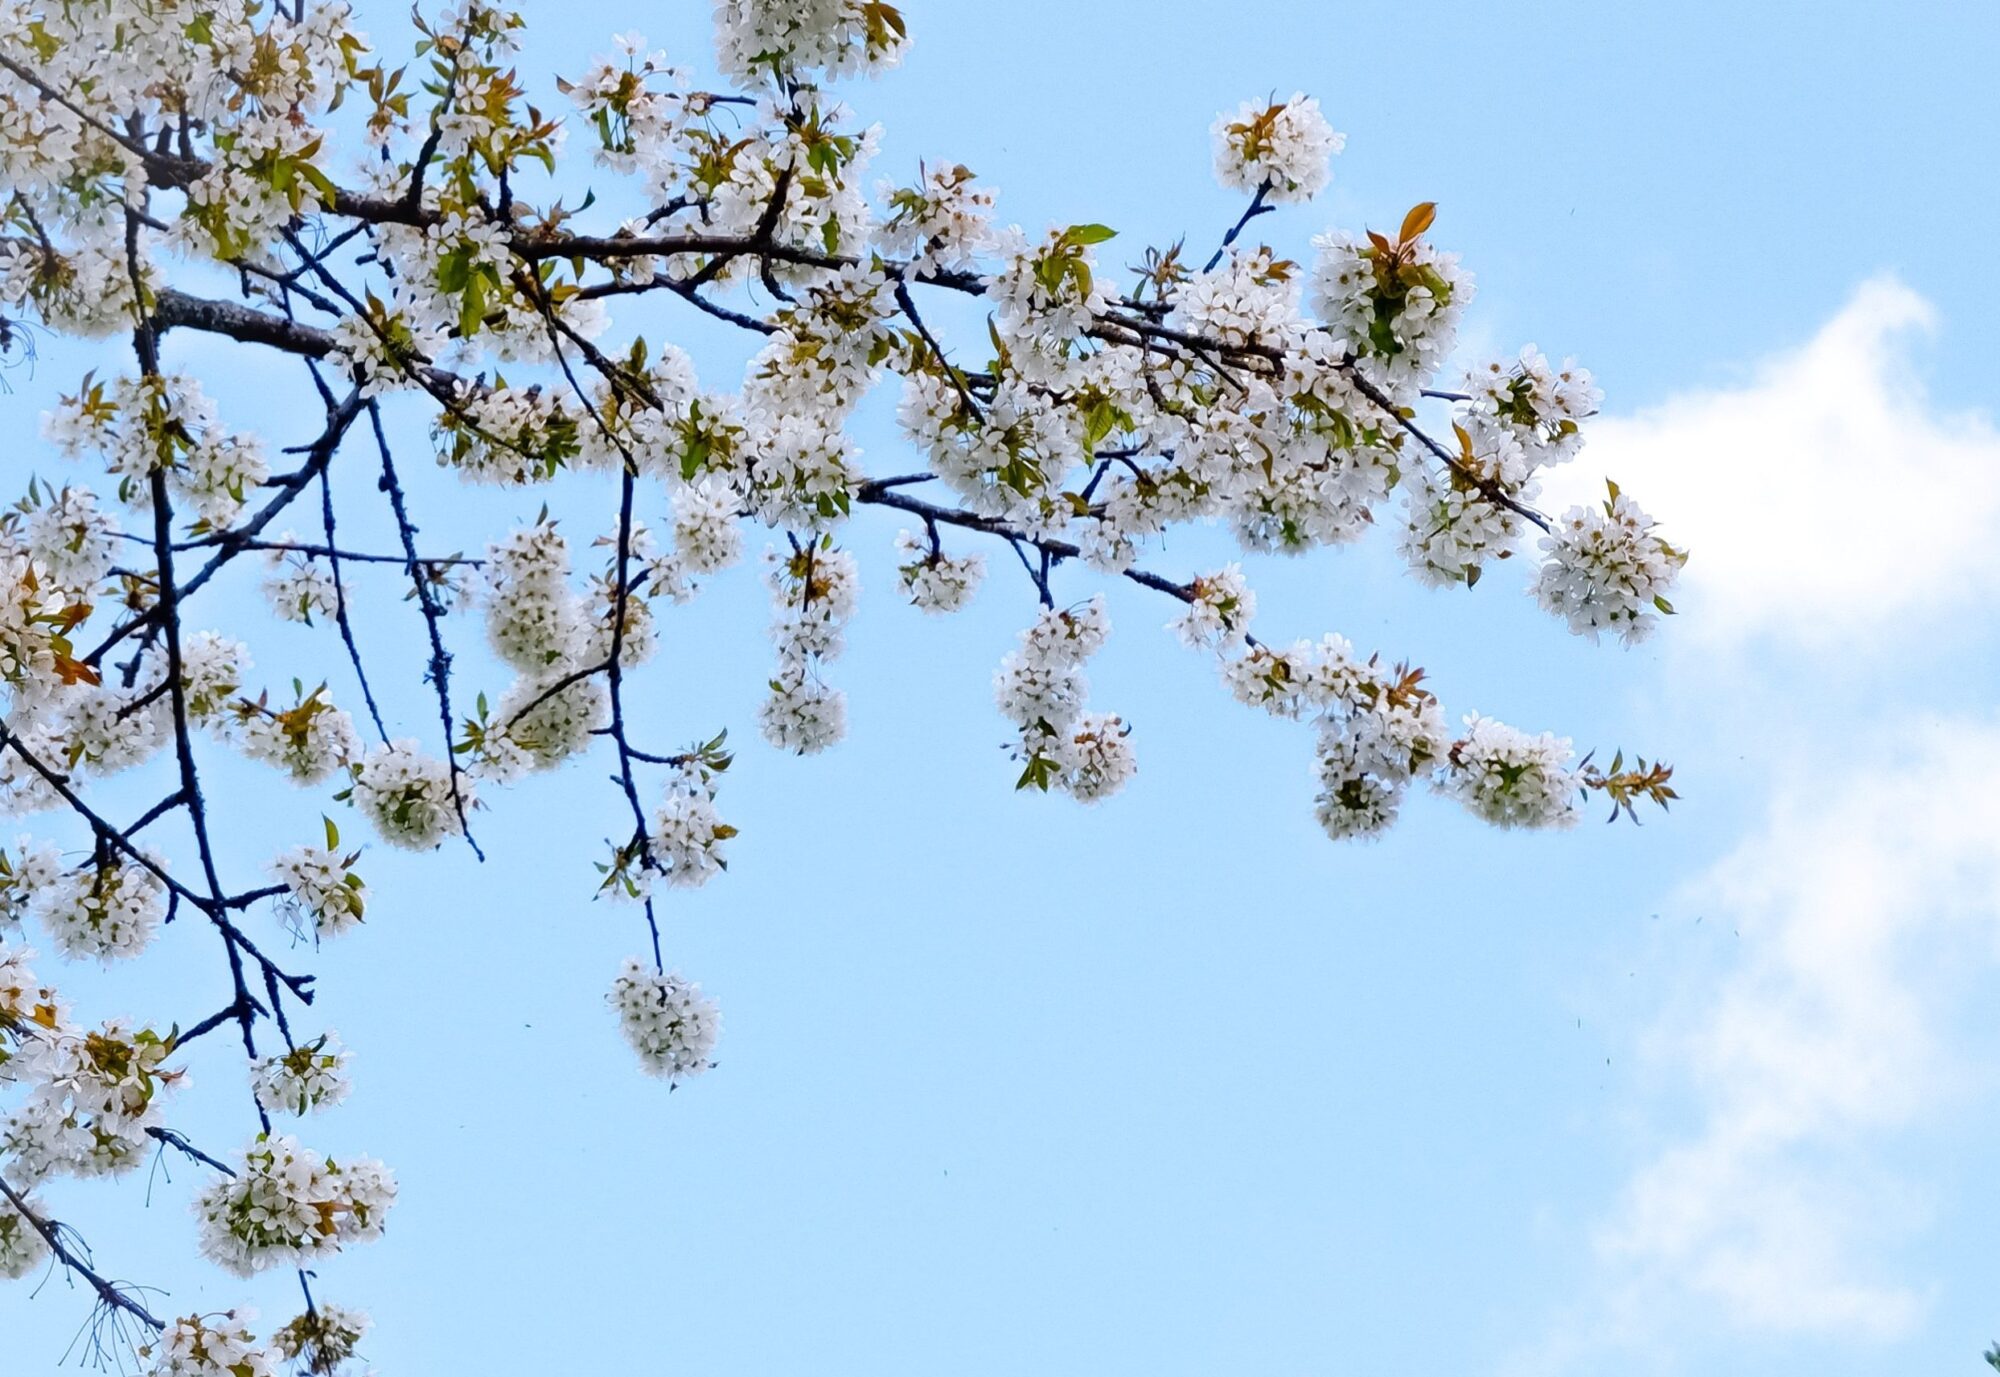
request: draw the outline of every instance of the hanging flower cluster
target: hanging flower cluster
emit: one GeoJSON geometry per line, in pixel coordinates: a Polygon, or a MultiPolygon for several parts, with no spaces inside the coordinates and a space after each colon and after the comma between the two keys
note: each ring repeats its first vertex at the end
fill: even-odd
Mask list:
{"type": "Polygon", "coordinates": [[[699,986],[675,974],[653,971],[636,959],[629,959],[614,983],[608,999],[618,1016],[625,1037],[637,1053],[647,1073],[673,1080],[694,1076],[711,1067],[710,1058],[719,1035],[721,1018],[718,1002],[703,996],[699,986]]]}
{"type": "Polygon", "coordinates": [[[352,867],[360,853],[341,856],[338,851],[338,830],[328,821],[329,846],[297,846],[279,856],[272,864],[271,873],[284,890],[279,902],[292,930],[317,937],[338,936],[363,921],[366,885],[352,867]]]}
{"type": "Polygon", "coordinates": [[[140,1347],[140,1357],[150,1360],[149,1377],[277,1377],[281,1365],[270,1348],[258,1342],[248,1326],[256,1317],[255,1312],[242,1308],[214,1315],[185,1317],[170,1323],[156,1339],[140,1347]]]}
{"type": "Polygon", "coordinates": [[[289,1049],[285,1054],[261,1057],[250,1065],[253,1093],[258,1104],[269,1112],[302,1116],[332,1107],[345,1100],[351,1088],[346,1072],[347,1057],[336,1035],[329,1033],[289,1049]]]}
{"type": "Polygon", "coordinates": [[[192,1202],[200,1228],[200,1249],[209,1259],[235,1275],[246,1277],[274,1266],[298,1264],[338,1253],[344,1246],[380,1237],[397,1187],[388,1169],[373,1159],[355,1158],[343,1163],[310,1150],[288,1136],[262,1135],[241,1154],[239,1171],[202,1189],[192,1202]]]}
{"type": "Polygon", "coordinates": [[[60,952],[69,957],[93,957],[106,962],[137,956],[152,940],[165,915],[164,886],[148,867],[118,859],[108,859],[67,873],[41,892],[40,919],[60,952]]]}
{"type": "Polygon", "coordinates": [[[155,375],[86,382],[87,386],[64,400],[46,420],[43,433],[68,456],[97,455],[117,482],[119,498],[142,511],[152,503],[151,476],[163,474],[169,491],[209,528],[229,525],[270,471],[257,436],[222,429],[216,408],[195,380],[183,375],[155,375]]]}
{"type": "Polygon", "coordinates": [[[399,848],[418,851],[430,850],[461,829],[457,807],[473,805],[469,784],[456,781],[445,762],[424,754],[415,738],[404,738],[373,748],[351,766],[353,784],[344,793],[369,817],[382,839],[399,848]]]}
{"type": "Polygon", "coordinates": [[[20,1279],[40,1268],[50,1253],[46,1239],[27,1217],[8,1200],[0,1199],[0,1279],[20,1279]]]}
{"type": "Polygon", "coordinates": [[[1688,556],[1654,533],[1656,524],[1612,483],[1601,510],[1573,506],[1541,544],[1550,557],[1542,567],[1535,592],[1543,608],[1565,619],[1572,631],[1595,638],[1601,630],[1614,630],[1629,644],[1645,639],[1659,622],[1655,612],[1671,614],[1673,610],[1665,595],[1688,556]]]}
{"type": "Polygon", "coordinates": [[[371,1321],[365,1313],[344,1306],[322,1302],[288,1322],[273,1334],[273,1343],[280,1355],[298,1371],[310,1374],[335,1374],[356,1357],[359,1345],[371,1327],[371,1321]]]}
{"type": "Polygon", "coordinates": [[[268,1342],[260,1342],[251,1327],[258,1315],[251,1309],[241,1307],[213,1314],[185,1316],[168,1323],[156,1338],[138,1346],[137,1355],[147,1362],[146,1377],[274,1377],[287,1370],[312,1377],[333,1377],[346,1371],[370,1325],[367,1315],[341,1306],[319,1302],[275,1331],[268,1342]]]}
{"type": "Polygon", "coordinates": [[[803,755],[817,753],[838,742],[846,732],[845,694],[823,683],[821,668],[844,651],[844,625],[853,615],[859,596],[858,566],[852,556],[823,538],[798,546],[782,558],[773,551],[769,579],[776,616],[772,628],[779,661],[758,718],[765,737],[774,746],[803,755]]]}
{"type": "Polygon", "coordinates": [[[927,613],[941,614],[958,611],[968,603],[985,577],[984,555],[973,553],[955,557],[905,531],[898,535],[897,550],[908,559],[897,568],[905,594],[912,605],[927,613]]]}
{"type": "Polygon", "coordinates": [[[1084,802],[1095,802],[1116,793],[1137,771],[1129,728],[1117,715],[1086,712],[1087,683],[1081,668],[1105,643],[1110,629],[1101,596],[1076,609],[1045,608],[1035,624],[1020,636],[1020,648],[1008,654],[995,677],[995,697],[1000,710],[1019,730],[1016,757],[1024,763],[1018,786],[1062,790],[1084,802]]]}
{"type": "MultiPolygon", "coordinates": [[[[275,616],[282,620],[312,625],[316,617],[323,618],[335,616],[340,603],[337,587],[330,566],[310,552],[286,548],[270,550],[264,590],[275,616]]],[[[289,530],[279,537],[279,545],[293,546],[298,538],[289,530]]]]}

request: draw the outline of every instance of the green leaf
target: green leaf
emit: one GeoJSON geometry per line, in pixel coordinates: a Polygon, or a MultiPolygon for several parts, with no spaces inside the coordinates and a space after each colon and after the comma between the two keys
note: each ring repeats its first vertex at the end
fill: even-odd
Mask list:
{"type": "Polygon", "coordinates": [[[468,282],[462,297],[458,324],[461,337],[469,338],[478,332],[486,313],[486,291],[483,276],[473,276],[468,282]]]}
{"type": "Polygon", "coordinates": [[[437,274],[437,284],[440,291],[449,294],[456,294],[464,289],[469,279],[471,256],[469,250],[461,247],[442,255],[438,261],[437,274]]]}
{"type": "Polygon", "coordinates": [[[1115,237],[1116,231],[1101,224],[1092,223],[1070,227],[1063,236],[1072,243],[1086,246],[1105,242],[1115,237]]]}
{"type": "Polygon", "coordinates": [[[308,162],[302,162],[297,165],[298,174],[305,178],[314,188],[323,206],[331,208],[337,197],[337,190],[333,182],[316,166],[308,162]]]}

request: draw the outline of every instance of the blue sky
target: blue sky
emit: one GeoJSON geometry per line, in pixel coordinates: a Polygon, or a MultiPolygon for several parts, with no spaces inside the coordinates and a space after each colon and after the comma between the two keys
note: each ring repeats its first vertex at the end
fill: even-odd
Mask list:
{"type": "MultiPolygon", "coordinates": [[[[634,914],[590,902],[590,863],[619,812],[595,762],[502,795],[478,827],[491,861],[369,852],[370,924],[322,953],[323,1017],[356,1052],[354,1098],[305,1132],[328,1150],[379,1154],[404,1182],[388,1238],[322,1267],[319,1293],[370,1310],[380,1371],[821,1373],[1780,1374],[1971,1373],[2000,1327],[1991,1163],[2000,1140],[1990,989],[2000,952],[2000,723],[1993,706],[2000,446],[1991,417],[2000,287],[1980,265],[2000,111],[1982,91],[2000,36],[1989,5],[1276,5],[1224,23],[1196,4],[905,5],[917,41],[904,70],[848,94],[887,129],[883,175],[949,156],[1001,187],[1003,219],[1117,226],[1109,257],[1182,234],[1205,246],[1238,211],[1208,175],[1207,124],[1244,97],[1309,90],[1350,140],[1322,200],[1257,222],[1267,240],[1299,256],[1321,226],[1390,225],[1421,199],[1480,280],[1468,345],[1577,354],[1609,395],[1564,499],[1612,474],[1694,549],[1680,615],[1640,651],[1576,642],[1497,574],[1470,594],[1427,593],[1399,574],[1385,542],[1296,562],[1249,561],[1272,637],[1333,631],[1429,668],[1447,706],[1672,759],[1686,802],[1645,826],[1500,836],[1426,799],[1379,845],[1331,845],[1312,823],[1309,733],[1237,708],[1143,589],[1110,588],[1114,639],[1092,669],[1093,702],[1135,723],[1140,777],[1101,808],[1013,794],[989,677],[1034,603],[1004,563],[966,614],[924,619],[889,595],[894,520],[866,512],[851,524],[868,594],[833,678],[850,692],[851,739],[815,760],[783,758],[756,740],[751,712],[767,668],[762,588],[744,568],[674,615],[641,691],[655,746],[731,729],[742,748],[720,804],[741,831],[727,877],[667,906],[669,960],[724,1001],[720,1068],[674,1093],[640,1077],[600,1001],[619,960],[644,940],[634,914]]],[[[282,1319],[292,1296],[191,1262],[190,1171],[49,1189],[113,1274],[172,1286],[176,1313],[251,1301],[282,1319]]],[[[179,923],[137,970],[63,977],[85,1007],[187,1021],[225,1003],[211,935],[179,923]]],[[[700,64],[708,7],[593,4],[531,6],[525,72],[573,71],[627,27],[700,64]]],[[[225,863],[243,876],[316,825],[322,802],[218,760],[225,863]]],[[[420,421],[399,426],[420,523],[447,549],[532,515],[541,495],[465,494],[427,470],[420,421]]],[[[0,1289],[0,1376],[51,1372],[87,1306],[60,1281],[0,1289]]],[[[228,413],[296,439],[291,372],[179,341],[228,413]]],[[[362,645],[403,729],[434,729],[415,669],[420,625],[384,583],[362,645]]],[[[97,357],[54,341],[8,399],[9,471],[56,471],[33,417],[97,357]]],[[[240,1074],[218,1039],[174,1115],[202,1143],[244,1135],[240,1074]]],[[[251,639],[272,680],[344,672],[325,635],[274,628],[251,639]]],[[[339,492],[352,542],[389,548],[367,481],[339,492]]],[[[1196,532],[1148,561],[1181,576],[1220,562],[1223,543],[1196,532]]],[[[662,313],[719,383],[741,346],[662,313]]],[[[858,430],[875,472],[909,467],[881,406],[858,430]]],[[[556,497],[575,532],[601,529],[613,499],[586,483],[556,497]]],[[[213,593],[216,626],[257,616],[254,579],[213,593]]],[[[503,687],[466,627],[465,683],[503,687]]],[[[402,32],[395,12],[362,10],[384,43],[402,32]]],[[[1097,581],[1065,569],[1058,595],[1084,597],[1097,581]]]]}

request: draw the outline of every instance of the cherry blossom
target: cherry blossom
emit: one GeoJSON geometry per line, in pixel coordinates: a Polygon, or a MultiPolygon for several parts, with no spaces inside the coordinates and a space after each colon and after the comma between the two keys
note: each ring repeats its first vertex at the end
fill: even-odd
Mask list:
{"type": "Polygon", "coordinates": [[[536,69],[524,14],[488,0],[378,14],[371,38],[345,0],[162,7],[134,0],[0,0],[0,353],[33,334],[61,386],[40,430],[63,474],[26,479],[0,518],[0,812],[33,828],[0,854],[0,1278],[60,1266],[138,1336],[148,1371],[208,1377],[343,1370],[369,1326],[359,1311],[317,1302],[260,1341],[245,1310],[164,1319],[43,1209],[43,1181],[125,1174],[159,1153],[191,1166],[195,1249],[232,1276],[318,1267],[382,1234],[398,1185],[378,1160],[310,1150],[271,1121],[335,1110],[348,1095],[347,1051],[310,1016],[332,952],[404,921],[408,900],[383,872],[477,853],[485,817],[564,768],[607,777],[605,852],[574,864],[579,911],[646,928],[607,999],[643,1070],[679,1085],[714,1067],[721,1005],[668,966],[676,904],[756,853],[717,807],[737,733],[754,717],[765,750],[810,757],[849,732],[842,660],[864,598],[889,590],[883,617],[1005,605],[1022,632],[992,678],[1019,789],[1102,804],[1136,782],[1134,724],[1092,700],[1088,666],[1110,652],[1107,586],[1164,599],[1168,629],[1214,673],[1215,696],[1298,725],[1296,804],[1337,840],[1377,837],[1429,790],[1498,828],[1564,829],[1592,796],[1624,812],[1674,799],[1670,766],[1575,758],[1569,741],[1472,715],[1455,731],[1427,674],[1316,625],[1252,633],[1268,560],[1380,539],[1421,583],[1489,595],[1495,569],[1528,567],[1534,601],[1575,634],[1636,642],[1655,630],[1686,558],[1626,494],[1552,518],[1537,508],[1541,470],[1577,455],[1604,394],[1588,370],[1530,347],[1489,360],[1459,355],[1475,283],[1424,201],[1393,225],[1331,225],[1307,247],[1255,242],[1260,215],[1321,196],[1346,142],[1309,94],[1248,100],[1210,128],[1215,177],[1245,199],[1234,225],[1139,231],[1015,206],[950,156],[886,168],[861,81],[900,65],[912,41],[903,9],[882,0],[716,0],[712,54],[657,51],[636,33],[564,76],[536,69]],[[732,721],[685,724],[660,666],[705,670],[711,650],[680,609],[741,570],[752,539],[768,552],[770,672],[732,721]],[[189,1047],[230,1046],[247,1144],[226,1158],[175,1127],[189,1047]],[[59,959],[126,966],[146,1017],[83,1016],[29,965],[28,937],[59,959]],[[221,1007],[185,1008],[150,947],[194,928],[218,954],[221,1007]],[[282,398],[271,435],[249,428],[236,369],[282,398]],[[1236,546],[1202,571],[1175,567],[1194,527],[1236,546]],[[892,458],[854,438],[889,389],[892,458]],[[268,798],[217,782],[247,761],[276,789],[268,798]],[[248,572],[263,624],[243,624],[227,593],[248,572]],[[421,715],[382,684],[418,684],[421,715]]]}

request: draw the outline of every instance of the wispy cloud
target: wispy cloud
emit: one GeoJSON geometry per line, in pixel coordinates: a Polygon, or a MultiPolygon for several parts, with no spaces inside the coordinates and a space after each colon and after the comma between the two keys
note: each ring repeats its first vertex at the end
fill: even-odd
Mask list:
{"type": "Polygon", "coordinates": [[[1652,1067],[1696,1096],[1698,1128],[1643,1161],[1595,1241],[1617,1290],[1655,1314],[1686,1298],[1709,1302],[1730,1322],[1760,1329],[1888,1339],[1908,1331],[1921,1315],[1925,1285],[1893,1274],[1878,1258],[1923,1217],[1924,1201],[1892,1169],[1894,1139],[1948,1102],[1963,1075],[1944,1035],[1962,1009],[1966,958],[1990,959],[2000,922],[2000,804],[1986,783],[2000,774],[2000,725],[1957,722],[1896,743],[1894,762],[1793,781],[1774,801],[1767,823],[1685,892],[1685,907],[1736,927],[1745,957],[1712,997],[1654,1031],[1652,1067]]]}

